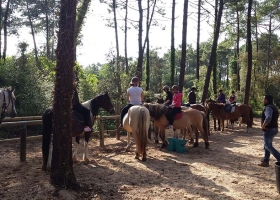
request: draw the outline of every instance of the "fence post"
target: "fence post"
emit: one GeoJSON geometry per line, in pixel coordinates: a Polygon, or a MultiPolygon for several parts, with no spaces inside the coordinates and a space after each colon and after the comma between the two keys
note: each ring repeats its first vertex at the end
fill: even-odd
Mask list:
{"type": "Polygon", "coordinates": [[[104,122],[105,120],[101,118],[100,119],[100,146],[103,147],[104,145],[104,122]]]}
{"type": "MultiPolygon", "coordinates": [[[[120,129],[119,131],[118,127],[120,123],[120,118],[116,118],[116,127],[117,125],[116,138],[118,140],[120,140],[120,129]]],[[[116,115],[120,115],[120,105],[118,101],[116,104],[116,115]]]]}
{"type": "Polygon", "coordinates": [[[22,131],[20,131],[21,133],[20,148],[20,160],[21,162],[25,162],[26,160],[26,148],[27,134],[27,130],[26,125],[23,125],[20,130],[22,131]]]}

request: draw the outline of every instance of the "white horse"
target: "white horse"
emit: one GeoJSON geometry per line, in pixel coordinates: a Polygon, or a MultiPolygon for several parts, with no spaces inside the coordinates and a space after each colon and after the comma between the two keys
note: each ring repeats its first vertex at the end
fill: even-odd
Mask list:
{"type": "Polygon", "coordinates": [[[126,150],[129,150],[131,145],[130,136],[131,131],[132,133],[135,141],[136,147],[136,155],[135,157],[137,160],[142,153],[142,161],[146,161],[146,148],[148,141],[148,132],[150,121],[150,116],[149,111],[146,107],[142,106],[138,105],[140,106],[132,106],[128,111],[123,120],[123,127],[127,132],[128,143],[127,146],[126,150]]]}
{"type": "Polygon", "coordinates": [[[5,114],[9,114],[11,118],[12,117],[15,117],[17,114],[15,106],[15,100],[14,89],[10,87],[5,87],[7,88],[0,88],[0,125],[2,120],[5,116],[5,114]]]}

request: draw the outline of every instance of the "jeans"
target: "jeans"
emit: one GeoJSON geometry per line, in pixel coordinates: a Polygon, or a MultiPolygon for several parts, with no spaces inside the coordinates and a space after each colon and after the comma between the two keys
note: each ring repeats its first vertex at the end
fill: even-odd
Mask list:
{"type": "Polygon", "coordinates": [[[270,155],[271,154],[275,157],[277,161],[280,161],[280,153],[272,146],[273,138],[277,135],[278,131],[278,128],[269,128],[263,131],[264,147],[264,157],[263,161],[269,163],[270,155]]]}

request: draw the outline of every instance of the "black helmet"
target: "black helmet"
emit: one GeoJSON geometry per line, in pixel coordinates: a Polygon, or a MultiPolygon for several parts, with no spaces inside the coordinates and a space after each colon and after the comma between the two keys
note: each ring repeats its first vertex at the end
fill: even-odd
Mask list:
{"type": "Polygon", "coordinates": [[[197,90],[196,87],[192,87],[191,90],[194,91],[192,90],[197,90]]]}
{"type": "Polygon", "coordinates": [[[169,86],[165,85],[163,88],[163,90],[166,90],[164,89],[169,90],[169,86]]]}

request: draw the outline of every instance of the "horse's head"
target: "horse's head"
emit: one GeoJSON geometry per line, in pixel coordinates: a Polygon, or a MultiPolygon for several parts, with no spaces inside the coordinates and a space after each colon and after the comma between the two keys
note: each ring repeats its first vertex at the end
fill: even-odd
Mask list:
{"type": "Polygon", "coordinates": [[[156,103],[161,104],[165,103],[164,102],[163,98],[161,97],[162,98],[157,98],[157,99],[156,103]]]}
{"type": "Polygon", "coordinates": [[[106,92],[106,93],[97,97],[98,102],[101,108],[105,109],[105,110],[111,114],[115,114],[115,110],[113,104],[111,102],[110,98],[108,94],[108,92],[106,92]]]}
{"type": "Polygon", "coordinates": [[[7,88],[6,88],[1,91],[1,89],[0,92],[2,92],[3,97],[2,95],[2,97],[3,101],[0,106],[1,110],[2,109],[4,108],[5,112],[11,116],[9,117],[15,117],[17,114],[15,106],[15,102],[16,98],[15,99],[14,90],[16,89],[9,87],[7,88]]]}
{"type": "Polygon", "coordinates": [[[143,106],[144,106],[149,110],[150,114],[151,117],[156,120],[160,118],[161,116],[165,114],[165,106],[162,104],[156,104],[148,103],[144,103],[143,106]]]}

